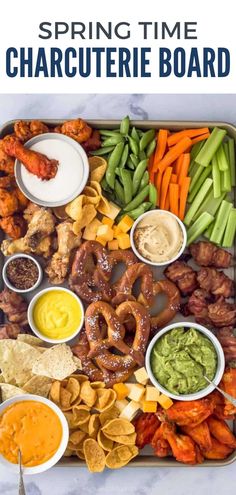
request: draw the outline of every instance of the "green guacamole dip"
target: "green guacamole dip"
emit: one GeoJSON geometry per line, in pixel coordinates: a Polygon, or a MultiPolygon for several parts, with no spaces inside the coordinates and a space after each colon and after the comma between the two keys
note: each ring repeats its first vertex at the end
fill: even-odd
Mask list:
{"type": "Polygon", "coordinates": [[[193,328],[186,329],[182,328],[174,328],[165,334],[157,341],[152,350],[151,357],[151,366],[154,376],[160,384],[170,392],[178,395],[195,393],[203,389],[208,385],[203,376],[204,374],[211,380],[214,378],[217,366],[217,355],[214,347],[210,340],[199,331],[193,328]]]}

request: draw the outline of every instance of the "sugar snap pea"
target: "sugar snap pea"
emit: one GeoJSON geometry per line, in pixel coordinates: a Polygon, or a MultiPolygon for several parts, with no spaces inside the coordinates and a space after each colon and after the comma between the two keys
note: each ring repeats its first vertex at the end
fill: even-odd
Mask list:
{"type": "Polygon", "coordinates": [[[103,147],[112,146],[112,145],[114,146],[119,143],[123,141],[124,139],[122,135],[118,133],[113,136],[109,137],[108,137],[103,141],[102,146],[103,147]]]}
{"type": "Polygon", "coordinates": [[[129,212],[129,216],[134,220],[135,220],[140,216],[151,208],[152,204],[149,202],[144,202],[138,207],[130,211],[129,212]]]}
{"type": "Polygon", "coordinates": [[[130,136],[128,136],[130,148],[133,154],[137,156],[138,156],[139,152],[139,146],[137,142],[130,136]]]}
{"type": "Polygon", "coordinates": [[[146,155],[145,151],[140,151],[138,155],[140,160],[140,161],[146,159],[147,158],[146,155]]]}
{"type": "Polygon", "coordinates": [[[145,132],[140,129],[137,129],[137,132],[140,138],[143,136],[144,133],[145,132]]]}
{"type": "Polygon", "coordinates": [[[116,179],[115,182],[115,188],[114,186],[115,193],[119,201],[123,204],[125,204],[125,200],[124,189],[122,185],[120,183],[118,179],[116,179]]]}
{"type": "Polygon", "coordinates": [[[119,167],[124,168],[126,164],[128,158],[129,152],[129,145],[127,142],[124,147],[124,148],[121,158],[119,165],[119,167]]]}
{"type": "Polygon", "coordinates": [[[108,192],[112,192],[112,190],[111,189],[107,183],[106,179],[104,176],[101,182],[101,186],[104,191],[108,192]]]}
{"type": "Polygon", "coordinates": [[[146,151],[146,156],[149,158],[152,154],[154,151],[156,147],[156,139],[154,138],[148,145],[146,151]]]}
{"type": "Polygon", "coordinates": [[[91,155],[96,156],[102,156],[107,154],[112,151],[113,151],[114,147],[115,146],[110,146],[102,148],[101,148],[95,151],[90,152],[91,155]]]}
{"type": "Polygon", "coordinates": [[[138,145],[139,143],[139,139],[140,141],[138,133],[135,127],[133,127],[130,136],[131,134],[131,136],[137,143],[138,145]]]}
{"type": "Polygon", "coordinates": [[[130,159],[131,159],[135,167],[137,167],[139,163],[139,160],[137,156],[132,153],[130,155],[130,159]]]}
{"type": "Polygon", "coordinates": [[[152,204],[152,205],[156,207],[157,203],[158,194],[157,191],[156,187],[151,183],[149,186],[149,199],[152,204]]]}
{"type": "Polygon", "coordinates": [[[129,171],[124,169],[121,169],[121,173],[122,181],[124,188],[124,194],[125,204],[129,204],[132,199],[132,180],[131,175],[129,171]]]}
{"type": "Polygon", "coordinates": [[[149,182],[149,173],[147,169],[144,173],[140,183],[139,190],[140,192],[149,182]]]}
{"type": "Polygon", "coordinates": [[[132,201],[125,206],[124,211],[130,211],[138,207],[145,199],[148,195],[149,191],[149,185],[147,185],[132,199],[132,201]]]}
{"type": "Polygon", "coordinates": [[[124,147],[124,143],[123,141],[117,144],[112,152],[110,157],[108,161],[108,166],[106,172],[106,180],[109,186],[113,189],[114,189],[115,179],[115,171],[118,166],[123,152],[124,147]]]}
{"type": "Polygon", "coordinates": [[[99,129],[99,134],[100,132],[101,136],[103,136],[107,137],[112,136],[117,133],[119,133],[119,129],[115,129],[113,131],[113,129],[111,130],[99,129]]]}
{"type": "Polygon", "coordinates": [[[148,164],[148,160],[147,159],[141,161],[136,168],[133,178],[133,194],[137,194],[135,193],[137,192],[143,176],[148,164]]]}
{"type": "Polygon", "coordinates": [[[140,151],[143,151],[152,140],[154,139],[155,135],[155,130],[153,129],[149,129],[151,130],[146,131],[143,135],[140,140],[140,151]]]}
{"type": "Polygon", "coordinates": [[[129,155],[127,162],[127,165],[129,169],[134,170],[135,168],[135,166],[131,158],[130,157],[129,155]]]}
{"type": "Polygon", "coordinates": [[[128,135],[129,132],[130,122],[129,116],[125,116],[127,117],[123,118],[120,124],[120,133],[125,136],[128,135]]]}
{"type": "Polygon", "coordinates": [[[121,178],[121,171],[120,167],[116,167],[115,172],[116,175],[121,178]]]}

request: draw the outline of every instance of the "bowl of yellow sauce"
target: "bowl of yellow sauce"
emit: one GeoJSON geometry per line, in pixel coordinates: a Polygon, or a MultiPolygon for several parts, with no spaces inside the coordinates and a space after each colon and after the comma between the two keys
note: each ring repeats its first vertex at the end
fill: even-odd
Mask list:
{"type": "Polygon", "coordinates": [[[70,290],[60,287],[52,287],[43,290],[36,294],[29,304],[28,311],[28,320],[31,328],[36,335],[43,340],[50,343],[61,343],[66,342],[72,339],[78,334],[82,327],[84,320],[84,309],[81,300],[70,290]]]}
{"type": "Polygon", "coordinates": [[[63,455],[68,443],[69,434],[68,425],[65,417],[57,405],[44,397],[28,394],[14,397],[7,400],[0,405],[0,462],[4,467],[9,468],[16,473],[19,471],[18,462],[18,452],[20,448],[23,470],[23,474],[35,474],[43,472],[55,465],[63,455]]]}

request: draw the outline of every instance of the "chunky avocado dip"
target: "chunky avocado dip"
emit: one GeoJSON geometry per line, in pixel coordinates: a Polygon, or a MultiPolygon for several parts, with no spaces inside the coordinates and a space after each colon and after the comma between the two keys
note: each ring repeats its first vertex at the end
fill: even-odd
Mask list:
{"type": "Polygon", "coordinates": [[[157,341],[152,350],[151,357],[151,367],[154,375],[159,383],[170,392],[176,394],[189,394],[197,392],[206,387],[207,383],[203,376],[205,375],[211,380],[214,378],[217,366],[217,355],[214,347],[210,340],[199,331],[193,328],[186,329],[182,328],[174,328],[165,334],[157,341]]]}

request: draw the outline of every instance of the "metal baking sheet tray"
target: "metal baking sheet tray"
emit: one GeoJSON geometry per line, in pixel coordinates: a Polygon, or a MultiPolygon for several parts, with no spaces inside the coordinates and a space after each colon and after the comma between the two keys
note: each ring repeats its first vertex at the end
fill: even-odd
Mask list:
{"type": "MultiPolygon", "coordinates": [[[[236,141],[236,127],[230,123],[211,121],[168,121],[146,120],[135,120],[130,123],[141,129],[153,128],[157,129],[162,128],[167,128],[173,131],[189,128],[207,127],[212,128],[217,126],[226,129],[227,133],[236,141]]],[[[126,467],[189,467],[189,465],[178,463],[173,457],[165,458],[159,458],[153,455],[151,447],[145,447],[139,456],[132,460],[126,467]]],[[[229,465],[236,460],[236,449],[226,460],[205,460],[203,464],[197,465],[194,467],[216,467],[229,465]]],[[[85,119],[93,128],[104,128],[111,129],[119,127],[120,120],[95,120],[85,119]]],[[[60,467],[85,467],[85,462],[75,457],[63,457],[56,466],[60,467]]],[[[13,131],[15,120],[7,122],[0,127],[0,139],[13,131]]],[[[66,119],[61,120],[55,119],[42,119],[41,120],[50,127],[62,124],[66,119]]],[[[162,274],[162,268],[153,268],[155,279],[161,278],[162,274]]],[[[235,269],[231,268],[225,271],[230,277],[236,279],[236,274],[235,269]]],[[[172,321],[182,321],[186,319],[179,315],[172,321]]],[[[0,269],[4,262],[4,256],[0,254],[0,269]]],[[[231,428],[236,434],[236,420],[231,428]]],[[[45,280],[39,289],[49,285],[45,280]]],[[[160,296],[159,303],[154,308],[155,310],[162,304],[160,296]]],[[[33,120],[31,118],[21,120],[33,120]]],[[[33,290],[31,297],[35,294],[33,290]]],[[[236,196],[234,193],[234,198],[236,201],[236,196]]],[[[191,320],[191,317],[185,320],[191,320]]]]}

